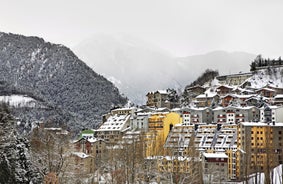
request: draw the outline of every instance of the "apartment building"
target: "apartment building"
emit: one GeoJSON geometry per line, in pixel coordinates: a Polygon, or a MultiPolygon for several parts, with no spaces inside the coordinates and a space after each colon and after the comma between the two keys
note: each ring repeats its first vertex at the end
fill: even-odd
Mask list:
{"type": "Polygon", "coordinates": [[[182,124],[185,125],[197,124],[202,123],[208,124],[213,122],[213,120],[212,109],[208,107],[203,107],[205,108],[184,108],[180,110],[180,112],[182,116],[183,120],[182,124]]]}
{"type": "Polygon", "coordinates": [[[283,106],[272,106],[266,105],[261,108],[260,109],[260,122],[274,123],[277,122],[283,122],[283,106]]]}
{"type": "Polygon", "coordinates": [[[242,107],[226,106],[228,107],[220,107],[213,109],[214,115],[214,123],[229,124],[236,124],[240,122],[256,122],[260,120],[260,110],[256,107],[252,106],[242,107]]]}
{"type": "Polygon", "coordinates": [[[223,125],[219,124],[217,125],[213,124],[207,125],[200,125],[196,124],[194,125],[175,125],[168,136],[166,142],[164,146],[167,154],[172,153],[176,156],[191,156],[191,152],[192,148],[197,150],[201,153],[213,153],[217,152],[224,153],[228,156],[227,166],[229,179],[236,179],[236,162],[237,140],[237,125],[223,125]]]}
{"type": "Polygon", "coordinates": [[[273,168],[277,166],[283,162],[283,123],[265,123],[241,122],[238,126],[238,141],[237,139],[238,146],[236,167],[237,169],[237,179],[242,180],[242,181],[247,179],[247,176],[261,172],[265,173],[266,183],[271,183],[268,180],[270,172],[273,168]]]}

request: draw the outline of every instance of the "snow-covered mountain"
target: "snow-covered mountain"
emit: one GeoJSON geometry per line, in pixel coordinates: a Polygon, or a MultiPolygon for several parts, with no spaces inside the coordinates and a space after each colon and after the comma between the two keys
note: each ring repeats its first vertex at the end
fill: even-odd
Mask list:
{"type": "Polygon", "coordinates": [[[131,100],[137,103],[141,103],[147,91],[154,90],[158,88],[163,88],[175,85],[170,68],[174,70],[174,66],[172,62],[172,57],[167,52],[152,45],[130,36],[124,35],[111,36],[102,34],[98,34],[91,38],[84,41],[74,48],[73,47],[74,52],[92,68],[99,73],[103,75],[112,82],[131,100]]]}
{"type": "MultiPolygon", "coordinates": [[[[107,112],[116,105],[125,105],[126,99],[120,95],[118,89],[110,82],[100,75],[96,73],[83,62],[68,48],[64,46],[46,42],[42,39],[37,37],[27,37],[20,35],[0,33],[0,94],[4,96],[10,96],[14,94],[21,94],[36,98],[48,104],[54,111],[68,114],[67,119],[61,120],[61,123],[72,123],[71,128],[75,128],[74,126],[80,128],[83,126],[92,128],[99,123],[101,119],[101,115],[107,112]],[[74,117],[73,121],[69,120],[74,117]]],[[[44,117],[54,122],[54,116],[44,117]]]]}
{"type": "Polygon", "coordinates": [[[89,66],[99,73],[105,76],[111,81],[132,101],[138,104],[143,104],[145,101],[145,96],[147,92],[159,89],[173,88],[178,89],[182,89],[183,88],[208,68],[219,69],[220,74],[225,73],[230,73],[249,70],[249,63],[256,57],[255,55],[241,52],[236,52],[230,53],[222,51],[218,51],[202,55],[192,56],[179,58],[171,55],[170,53],[152,44],[128,35],[115,35],[97,34],[92,37],[82,42],[73,48],[74,52],[89,66]]]}

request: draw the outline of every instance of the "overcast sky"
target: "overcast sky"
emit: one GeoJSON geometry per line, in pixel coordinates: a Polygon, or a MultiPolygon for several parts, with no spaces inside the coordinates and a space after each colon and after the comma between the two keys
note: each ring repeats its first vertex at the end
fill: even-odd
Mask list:
{"type": "Polygon", "coordinates": [[[178,56],[184,56],[204,53],[216,50],[237,51],[243,51],[258,54],[262,54],[266,57],[274,57],[283,56],[283,0],[277,0],[170,0],[77,0],[49,0],[45,1],[35,0],[0,0],[1,5],[0,16],[0,30],[4,32],[9,32],[27,35],[32,35],[42,37],[47,41],[64,44],[69,47],[73,47],[81,41],[96,33],[114,33],[119,32],[131,34],[151,42],[165,49],[178,56]]]}

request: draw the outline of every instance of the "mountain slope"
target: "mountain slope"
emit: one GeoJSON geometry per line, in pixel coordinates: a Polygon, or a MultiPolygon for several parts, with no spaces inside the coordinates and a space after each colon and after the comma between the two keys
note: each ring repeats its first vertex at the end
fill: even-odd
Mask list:
{"type": "Polygon", "coordinates": [[[127,35],[120,36],[114,35],[105,35],[97,34],[91,38],[82,42],[74,48],[75,53],[86,62],[86,64],[96,71],[105,75],[108,79],[112,80],[121,91],[129,97],[129,99],[138,104],[144,104],[146,92],[160,89],[173,88],[178,89],[183,88],[208,68],[214,69],[218,69],[220,74],[227,74],[247,70],[249,67],[249,63],[256,57],[255,55],[242,52],[236,52],[230,53],[222,51],[211,52],[207,54],[180,58],[172,56],[165,51],[148,43],[127,35]]]}
{"type": "Polygon", "coordinates": [[[100,119],[100,115],[108,111],[113,105],[122,105],[126,103],[126,99],[121,96],[117,88],[103,77],[99,75],[77,58],[71,50],[61,45],[52,44],[36,37],[28,37],[12,34],[0,33],[0,81],[4,81],[21,90],[33,93],[55,107],[66,111],[72,115],[80,125],[84,126],[93,127],[100,119]]]}
{"type": "Polygon", "coordinates": [[[177,84],[173,77],[175,74],[174,65],[171,61],[171,56],[165,51],[148,43],[142,41],[136,38],[126,35],[117,35],[113,36],[101,34],[98,34],[93,37],[84,41],[77,46],[73,48],[74,52],[88,64],[91,68],[107,77],[110,80],[131,100],[139,104],[144,102],[145,95],[149,91],[170,87],[175,87],[177,84]]]}

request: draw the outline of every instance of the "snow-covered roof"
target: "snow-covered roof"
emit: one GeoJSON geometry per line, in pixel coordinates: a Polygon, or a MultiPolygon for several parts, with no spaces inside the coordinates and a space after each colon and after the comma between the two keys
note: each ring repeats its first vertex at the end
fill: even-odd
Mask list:
{"type": "Polygon", "coordinates": [[[234,87],[227,85],[221,85],[216,88],[218,89],[222,87],[224,87],[230,89],[234,89],[234,87]]]}
{"type": "Polygon", "coordinates": [[[270,88],[264,87],[265,88],[261,88],[257,90],[256,91],[256,92],[264,90],[267,91],[275,92],[275,90],[270,88]]]}
{"type": "Polygon", "coordinates": [[[212,98],[218,95],[216,94],[218,93],[204,93],[206,94],[201,94],[196,97],[196,99],[203,98],[212,98]]]}
{"type": "Polygon", "coordinates": [[[283,127],[283,123],[279,122],[280,123],[275,123],[274,125],[271,123],[269,124],[261,122],[241,122],[242,125],[247,126],[276,126],[283,127]]]}
{"type": "Polygon", "coordinates": [[[118,115],[116,114],[111,116],[106,120],[108,121],[104,122],[97,130],[94,131],[121,131],[125,128],[125,124],[129,121],[130,115],[118,115]]]}
{"type": "Polygon", "coordinates": [[[209,107],[192,107],[189,109],[196,111],[203,111],[209,109],[209,107]]]}
{"type": "Polygon", "coordinates": [[[278,95],[274,96],[274,99],[283,98],[283,94],[276,94],[278,95]]]}
{"type": "Polygon", "coordinates": [[[168,94],[167,90],[157,90],[158,93],[163,94],[168,94]]]}
{"type": "MultiPolygon", "coordinates": [[[[180,161],[183,161],[188,160],[189,161],[193,158],[191,157],[177,156],[162,156],[158,158],[159,160],[164,159],[168,160],[169,161],[178,159],[176,160],[180,161]]],[[[197,157],[195,157],[194,160],[199,160],[199,158],[197,157]]]]}
{"type": "Polygon", "coordinates": [[[228,156],[224,153],[203,153],[203,156],[207,158],[228,158],[228,156]]]}
{"type": "Polygon", "coordinates": [[[113,111],[121,111],[132,110],[136,108],[134,107],[128,107],[130,108],[124,107],[126,108],[120,108],[112,110],[113,111]]]}
{"type": "Polygon", "coordinates": [[[232,106],[222,107],[220,106],[213,109],[213,111],[216,111],[226,109],[236,109],[243,110],[247,110],[252,109],[257,107],[253,106],[246,106],[242,107],[238,106],[232,106]]]}
{"type": "Polygon", "coordinates": [[[232,94],[228,94],[222,97],[223,98],[230,96],[236,98],[242,99],[243,98],[250,98],[256,95],[251,94],[249,95],[244,95],[232,94]]]}
{"type": "Polygon", "coordinates": [[[235,88],[231,91],[235,91],[239,90],[241,92],[246,92],[253,93],[253,91],[245,88],[237,87],[235,88]]]}

